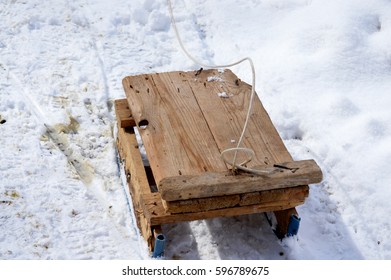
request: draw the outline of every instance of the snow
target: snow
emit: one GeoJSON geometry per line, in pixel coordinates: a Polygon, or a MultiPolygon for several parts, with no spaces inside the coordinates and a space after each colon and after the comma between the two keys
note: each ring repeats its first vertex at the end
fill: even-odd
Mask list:
{"type": "MultiPolygon", "coordinates": [[[[198,1],[174,0],[173,4],[176,20],[185,45],[194,56],[208,64],[225,64],[247,56],[253,59],[257,73],[257,92],[292,156],[296,159],[314,158],[324,171],[324,182],[310,186],[310,194],[304,205],[297,207],[302,220],[298,236],[278,242],[262,214],[190,222],[163,226],[168,239],[166,259],[391,259],[390,185],[391,125],[391,2],[384,0],[332,0],[236,1],[230,0],[198,1]]],[[[165,0],[61,1],[20,1],[2,0],[0,7],[0,259],[149,259],[146,245],[139,234],[128,198],[115,147],[115,117],[112,100],[124,97],[121,81],[124,76],[155,72],[199,69],[181,51],[171,26],[167,5],[165,0]]],[[[244,81],[251,83],[251,72],[248,65],[242,64],[231,69],[244,81]]]]}
{"type": "Polygon", "coordinates": [[[228,98],[232,95],[225,93],[227,92],[221,92],[217,93],[218,96],[222,98],[228,98]]]}

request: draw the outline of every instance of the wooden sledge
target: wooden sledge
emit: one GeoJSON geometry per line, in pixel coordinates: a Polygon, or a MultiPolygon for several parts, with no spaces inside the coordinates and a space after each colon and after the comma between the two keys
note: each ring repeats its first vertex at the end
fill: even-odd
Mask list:
{"type": "MultiPolygon", "coordinates": [[[[248,163],[248,167],[269,171],[266,175],[256,175],[240,171],[234,174],[221,158],[221,152],[226,149],[235,147],[240,135],[246,115],[251,87],[239,79],[229,70],[221,71],[212,69],[200,71],[159,73],[125,77],[123,83],[127,99],[115,100],[115,106],[118,128],[117,144],[121,160],[124,165],[138,225],[142,234],[153,251],[156,242],[163,238],[160,226],[164,224],[226,216],[234,216],[262,212],[274,212],[277,223],[277,233],[281,238],[292,233],[292,218],[299,219],[295,207],[304,203],[309,191],[308,184],[319,183],[322,179],[322,172],[313,160],[294,161],[285,146],[258,97],[255,97],[252,113],[243,144],[255,152],[255,158],[248,163]],[[135,131],[136,126],[142,139],[137,139],[135,131]],[[141,153],[140,142],[146,151],[141,153]]],[[[293,226],[293,234],[297,233],[298,225],[293,226]]]]}

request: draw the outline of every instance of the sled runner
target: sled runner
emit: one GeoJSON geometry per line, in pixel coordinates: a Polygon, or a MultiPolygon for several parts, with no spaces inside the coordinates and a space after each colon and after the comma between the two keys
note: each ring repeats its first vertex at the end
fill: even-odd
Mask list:
{"type": "MultiPolygon", "coordinates": [[[[213,69],[187,72],[174,72],[128,76],[123,79],[126,99],[115,100],[115,106],[118,128],[117,145],[120,157],[124,167],[138,225],[154,256],[160,256],[164,250],[164,235],[161,230],[161,225],[170,223],[265,212],[273,212],[277,222],[276,234],[280,237],[297,234],[300,220],[295,207],[304,203],[309,191],[308,184],[319,183],[322,179],[322,172],[314,160],[294,161],[285,146],[258,97],[255,96],[252,113],[242,146],[253,149],[254,157],[245,166],[260,172],[255,174],[233,168],[222,159],[221,152],[227,149],[236,147],[236,143],[241,133],[248,107],[250,87],[229,70],[221,71],[213,69]],[[136,138],[136,128],[140,135],[141,140],[136,138]]],[[[246,154],[237,153],[238,162],[245,161],[246,154]]]]}

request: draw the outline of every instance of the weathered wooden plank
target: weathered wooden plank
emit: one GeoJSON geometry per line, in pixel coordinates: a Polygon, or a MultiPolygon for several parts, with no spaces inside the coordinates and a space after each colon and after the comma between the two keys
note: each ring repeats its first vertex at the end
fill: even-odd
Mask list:
{"type": "Polygon", "coordinates": [[[165,209],[162,203],[161,197],[159,193],[143,194],[143,210],[148,220],[152,226],[173,223],[206,219],[218,217],[227,217],[264,212],[279,211],[295,207],[304,203],[304,199],[293,199],[274,201],[266,203],[245,206],[226,208],[202,212],[188,213],[174,214],[166,213],[165,209]]]}
{"type": "MultiPolygon", "coordinates": [[[[230,70],[220,71],[214,69],[202,71],[197,77],[197,79],[191,79],[192,73],[190,72],[185,73],[186,79],[190,81],[191,87],[220,151],[230,148],[236,147],[239,138],[241,134],[246,117],[247,111],[249,105],[251,92],[251,86],[243,82],[234,74],[230,70]]],[[[292,161],[292,157],[287,150],[272,122],[268,114],[264,108],[257,95],[254,98],[253,108],[242,146],[252,149],[255,153],[255,157],[248,165],[249,167],[260,165],[292,161]]]]}
{"type": "Polygon", "coordinates": [[[136,124],[132,116],[132,114],[129,108],[128,103],[126,97],[125,99],[121,99],[115,100],[115,109],[117,120],[121,128],[132,127],[136,126],[136,124]]]}
{"type": "Polygon", "coordinates": [[[261,166],[256,169],[269,172],[271,173],[263,175],[256,175],[244,172],[234,175],[227,171],[218,173],[206,172],[197,176],[179,176],[162,179],[158,187],[163,199],[168,201],[185,200],[195,198],[202,198],[227,195],[246,193],[275,189],[292,187],[309,184],[318,183],[322,180],[322,173],[319,167],[314,160],[304,160],[278,164],[272,166],[261,166]]]}
{"type": "Polygon", "coordinates": [[[195,98],[187,82],[173,83],[172,76],[180,76],[181,72],[126,77],[123,82],[128,102],[136,122],[140,128],[140,132],[149,160],[157,184],[164,178],[180,175],[195,175],[207,171],[225,170],[226,166],[219,157],[219,151],[195,98]]]}
{"type": "Polygon", "coordinates": [[[272,190],[245,194],[241,195],[241,200],[239,206],[245,206],[249,205],[266,203],[279,201],[296,200],[304,200],[309,194],[309,186],[302,186],[298,187],[272,190]]]}
{"type": "Polygon", "coordinates": [[[143,210],[141,197],[145,193],[150,194],[150,190],[144,168],[142,162],[141,156],[139,152],[138,145],[133,128],[121,128],[120,120],[117,124],[118,130],[117,141],[117,145],[120,157],[123,163],[124,163],[125,173],[127,177],[127,181],[130,194],[138,227],[142,235],[150,248],[152,248],[153,238],[150,221],[146,218],[143,210]]]}
{"type": "Polygon", "coordinates": [[[258,192],[249,193],[238,195],[230,195],[218,197],[193,199],[178,201],[162,201],[167,213],[175,214],[180,213],[202,212],[207,211],[232,207],[245,206],[257,204],[267,203],[275,201],[286,201],[290,199],[296,200],[305,199],[308,195],[308,186],[302,186],[300,187],[280,189],[258,192]]]}

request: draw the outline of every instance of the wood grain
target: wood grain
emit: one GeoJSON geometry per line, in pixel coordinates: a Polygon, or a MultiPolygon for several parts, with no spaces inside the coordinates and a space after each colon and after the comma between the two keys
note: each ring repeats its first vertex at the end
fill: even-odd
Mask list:
{"type": "MultiPolygon", "coordinates": [[[[193,92],[201,109],[220,151],[230,148],[236,147],[238,141],[243,128],[250,100],[251,90],[251,86],[243,82],[230,70],[220,71],[214,69],[203,71],[198,75],[196,80],[191,79],[192,72],[186,74],[186,78],[191,81],[193,92]],[[223,98],[218,94],[224,92],[229,97],[223,98]]],[[[242,146],[250,148],[255,152],[256,157],[249,163],[249,167],[254,166],[272,164],[278,162],[287,162],[293,160],[283,143],[270,118],[259,99],[258,94],[254,98],[253,108],[242,146]]]]}
{"type": "Polygon", "coordinates": [[[206,172],[200,175],[194,176],[177,176],[160,180],[159,190],[163,199],[168,201],[185,200],[195,198],[202,198],[246,193],[299,186],[308,184],[319,183],[322,179],[322,173],[319,167],[314,160],[304,160],[278,164],[271,166],[261,166],[256,169],[271,173],[263,175],[256,175],[244,172],[234,175],[229,172],[222,172],[218,173],[206,172]]]}
{"type": "Polygon", "coordinates": [[[128,102],[136,122],[140,129],[140,133],[145,147],[152,170],[157,184],[164,178],[180,175],[195,175],[207,171],[225,170],[226,166],[219,157],[219,151],[189,85],[184,82],[177,85],[172,83],[172,75],[180,75],[180,73],[161,73],[163,74],[145,75],[124,78],[123,82],[128,102]]]}

